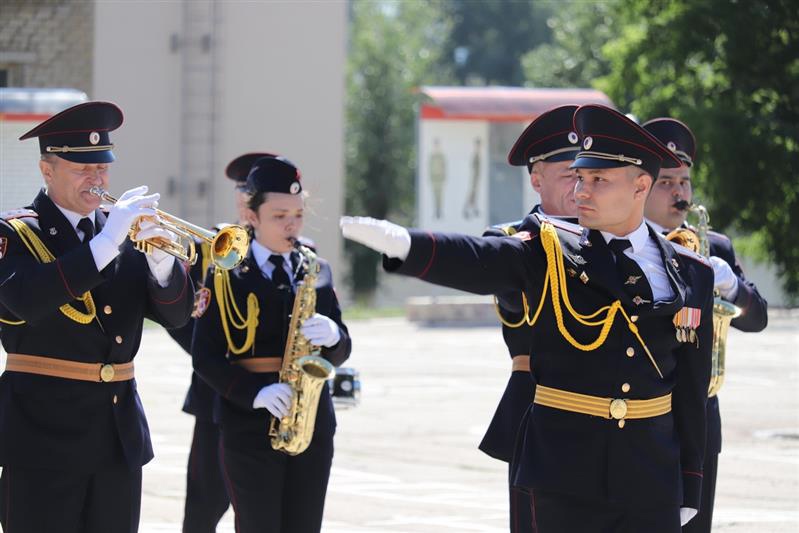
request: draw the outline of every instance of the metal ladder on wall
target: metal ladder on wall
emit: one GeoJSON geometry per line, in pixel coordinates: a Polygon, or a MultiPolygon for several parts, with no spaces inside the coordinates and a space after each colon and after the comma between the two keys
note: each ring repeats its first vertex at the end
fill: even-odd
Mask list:
{"type": "Polygon", "coordinates": [[[214,201],[214,189],[216,161],[217,87],[217,33],[218,17],[217,0],[196,1],[183,0],[183,35],[173,42],[173,49],[180,53],[181,62],[180,119],[181,136],[180,151],[180,174],[176,184],[180,217],[209,228],[217,222],[214,201]]]}

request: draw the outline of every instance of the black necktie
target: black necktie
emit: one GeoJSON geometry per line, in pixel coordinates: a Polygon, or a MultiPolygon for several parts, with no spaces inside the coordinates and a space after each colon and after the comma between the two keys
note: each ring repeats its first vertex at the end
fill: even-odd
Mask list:
{"type": "Polygon", "coordinates": [[[87,242],[93,238],[94,234],[94,225],[92,221],[87,217],[83,217],[78,223],[76,227],[84,233],[83,242],[87,242]]]}
{"type": "Polygon", "coordinates": [[[272,274],[272,280],[278,289],[291,289],[291,283],[288,275],[284,268],[284,259],[282,255],[274,254],[269,257],[270,262],[276,266],[272,274]]]}
{"type": "Polygon", "coordinates": [[[647,305],[652,304],[653,297],[651,288],[644,273],[636,261],[624,254],[625,250],[631,247],[630,241],[626,239],[613,239],[608,243],[616,258],[617,267],[623,287],[625,291],[636,306],[647,305]]]}

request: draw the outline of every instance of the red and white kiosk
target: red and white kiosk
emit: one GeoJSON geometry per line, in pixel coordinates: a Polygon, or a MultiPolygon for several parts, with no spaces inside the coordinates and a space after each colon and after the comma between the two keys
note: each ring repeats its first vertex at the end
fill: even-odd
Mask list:
{"type": "Polygon", "coordinates": [[[511,167],[507,161],[507,154],[525,127],[543,112],[560,105],[596,103],[612,106],[610,99],[602,92],[590,89],[549,89],[506,87],[454,87],[426,86],[419,90],[425,97],[418,114],[417,203],[417,226],[432,230],[479,234],[490,225],[522,218],[539,199],[529,183],[529,175],[525,167],[511,167]]]}

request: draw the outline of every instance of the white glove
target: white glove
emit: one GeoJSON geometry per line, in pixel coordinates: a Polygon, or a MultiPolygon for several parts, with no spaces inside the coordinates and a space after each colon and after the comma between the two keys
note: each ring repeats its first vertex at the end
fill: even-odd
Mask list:
{"type": "Polygon", "coordinates": [[[345,216],[340,218],[340,226],[344,237],[360,243],[377,251],[385,254],[389,257],[405,260],[410,250],[411,242],[410,234],[405,228],[385,220],[380,220],[368,217],[353,217],[345,216]]]}
{"type": "Polygon", "coordinates": [[[738,279],[727,262],[720,258],[712,255],[709,259],[714,272],[714,288],[718,290],[722,298],[729,301],[733,301],[737,295],[738,283],[738,279]]]}
{"type": "Polygon", "coordinates": [[[147,186],[141,186],[124,192],[111,208],[104,227],[89,243],[98,272],[106,266],[119,254],[119,246],[124,242],[135,219],[141,216],[155,216],[155,208],[160,195],[158,194],[143,196],[148,190],[147,186]]]}
{"type": "MultiPolygon", "coordinates": [[[[164,287],[168,284],[175,260],[174,256],[154,247],[150,254],[146,254],[146,258],[150,269],[154,277],[158,282],[160,286],[164,287]]],[[[154,238],[158,238],[169,241],[173,241],[176,237],[173,233],[156,224],[152,219],[145,219],[140,222],[138,232],[135,236],[136,240],[146,240],[154,238]]]]}
{"type": "Polygon", "coordinates": [[[285,383],[276,383],[264,387],[258,392],[253,402],[253,409],[263,408],[267,409],[274,417],[281,418],[288,415],[293,393],[291,387],[285,383]]]}
{"type": "Polygon", "coordinates": [[[148,186],[141,186],[124,192],[111,208],[106,222],[102,230],[97,236],[103,236],[109,239],[118,246],[123,243],[134,221],[138,218],[144,216],[155,216],[155,208],[158,204],[160,194],[145,195],[148,190],[148,186]]]}
{"type": "Polygon", "coordinates": [[[301,333],[313,344],[318,346],[331,347],[338,343],[340,339],[340,331],[338,325],[331,319],[316,312],[314,315],[305,320],[301,328],[301,333]]]}
{"type": "Polygon", "coordinates": [[[698,510],[693,508],[687,507],[680,507],[680,518],[681,526],[683,526],[689,522],[693,518],[698,514],[698,510]]]}

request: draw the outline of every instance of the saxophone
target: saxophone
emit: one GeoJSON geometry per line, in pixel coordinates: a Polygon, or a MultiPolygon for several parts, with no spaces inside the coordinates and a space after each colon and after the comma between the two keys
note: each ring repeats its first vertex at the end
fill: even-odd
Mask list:
{"type": "MultiPolygon", "coordinates": [[[[708,398],[716,395],[723,385],[725,375],[726,355],[726,342],[731,320],[735,318],[741,314],[741,309],[733,304],[722,299],[717,290],[714,289],[713,322],[713,336],[711,356],[711,377],[708,390],[708,398]]],[[[682,199],[674,205],[679,209],[697,213],[698,219],[696,231],[686,228],[678,228],[667,234],[666,239],[672,241],[706,257],[710,256],[708,233],[709,227],[709,214],[703,205],[690,204],[682,199]]]]}
{"type": "Polygon", "coordinates": [[[289,413],[281,419],[272,418],[269,430],[272,448],[295,456],[306,450],[312,439],[321,390],[334,372],[334,366],[319,355],[320,351],[319,347],[311,344],[302,334],[300,329],[304,321],[315,313],[316,301],[316,291],[315,286],[319,270],[316,254],[306,247],[295,241],[295,246],[304,259],[303,264],[305,275],[297,287],[279,379],[280,383],[287,383],[292,389],[293,393],[289,413]]]}

